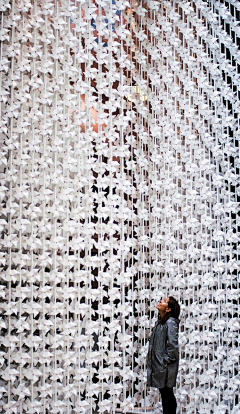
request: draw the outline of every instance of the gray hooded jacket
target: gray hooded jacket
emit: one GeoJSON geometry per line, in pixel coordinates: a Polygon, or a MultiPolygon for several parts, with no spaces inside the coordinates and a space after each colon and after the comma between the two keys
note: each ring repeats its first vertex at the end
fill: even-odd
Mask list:
{"type": "Polygon", "coordinates": [[[176,380],[178,371],[179,361],[178,332],[179,334],[179,320],[175,318],[171,317],[162,325],[159,320],[155,326],[152,333],[149,344],[149,348],[147,362],[147,386],[158,388],[173,387],[176,385],[176,380]]]}

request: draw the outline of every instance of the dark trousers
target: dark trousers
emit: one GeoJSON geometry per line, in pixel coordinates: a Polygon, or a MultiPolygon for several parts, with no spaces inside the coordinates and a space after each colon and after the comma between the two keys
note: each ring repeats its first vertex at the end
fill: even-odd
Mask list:
{"type": "Polygon", "coordinates": [[[163,414],[176,414],[176,410],[177,406],[176,399],[173,392],[173,388],[164,387],[164,388],[159,389],[161,396],[162,400],[163,414]]]}

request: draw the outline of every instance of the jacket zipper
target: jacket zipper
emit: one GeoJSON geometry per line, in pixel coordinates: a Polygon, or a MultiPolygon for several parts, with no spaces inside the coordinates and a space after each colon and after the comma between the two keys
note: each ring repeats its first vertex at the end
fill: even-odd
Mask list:
{"type": "Polygon", "coordinates": [[[157,328],[159,323],[155,326],[155,327],[153,339],[151,354],[151,382],[152,384],[152,373],[153,369],[152,368],[153,368],[152,359],[153,350],[154,346],[154,342],[157,328]]]}

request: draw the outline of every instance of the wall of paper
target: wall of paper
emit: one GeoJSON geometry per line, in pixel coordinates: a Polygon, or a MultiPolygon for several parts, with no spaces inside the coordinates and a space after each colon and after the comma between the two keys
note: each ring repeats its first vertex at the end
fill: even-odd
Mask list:
{"type": "Polygon", "coordinates": [[[81,0],[2,0],[0,4],[0,69],[1,233],[1,313],[2,345],[0,349],[1,376],[0,387],[2,413],[107,413],[126,412],[137,406],[142,413],[150,406],[157,413],[161,412],[158,390],[146,387],[146,357],[149,337],[156,320],[156,306],[158,299],[173,294],[181,303],[180,348],[181,358],[176,394],[179,413],[220,414],[240,412],[239,395],[239,293],[239,196],[240,28],[239,24],[240,2],[236,0],[223,1],[81,0]]]}

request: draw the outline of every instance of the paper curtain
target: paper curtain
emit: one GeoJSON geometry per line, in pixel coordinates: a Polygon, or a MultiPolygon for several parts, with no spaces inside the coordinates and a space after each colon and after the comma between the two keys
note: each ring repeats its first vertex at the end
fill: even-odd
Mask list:
{"type": "Polygon", "coordinates": [[[159,390],[146,388],[146,357],[149,337],[156,320],[156,305],[159,298],[172,294],[181,302],[180,346],[181,360],[176,393],[179,413],[210,414],[239,413],[239,293],[239,197],[240,27],[239,23],[240,1],[223,1],[63,0],[1,0],[0,5],[1,165],[1,278],[2,344],[0,352],[1,374],[1,413],[107,413],[126,412],[136,407],[143,413],[149,407],[160,413],[159,390]]]}

